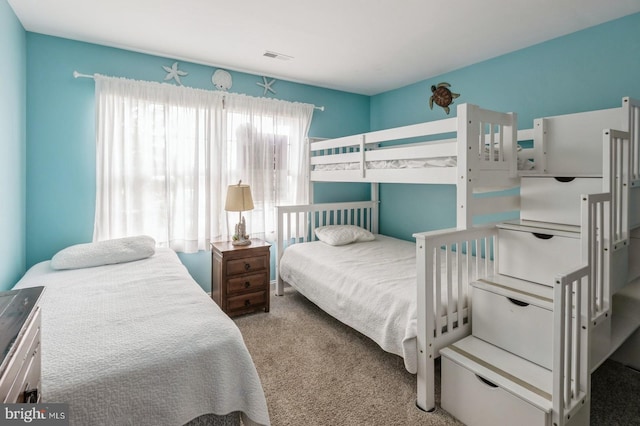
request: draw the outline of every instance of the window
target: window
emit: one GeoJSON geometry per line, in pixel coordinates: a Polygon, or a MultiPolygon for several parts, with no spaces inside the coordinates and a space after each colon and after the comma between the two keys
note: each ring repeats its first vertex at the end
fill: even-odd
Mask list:
{"type": "Polygon", "coordinates": [[[171,247],[177,251],[190,252],[207,249],[210,241],[230,234],[224,207],[227,186],[240,180],[251,185],[255,207],[253,211],[245,213],[250,234],[269,236],[275,229],[275,205],[308,202],[308,170],[307,151],[304,145],[313,110],[311,105],[200,90],[155,83],[100,77],[96,77],[97,142],[97,190],[94,241],[146,233],[155,238],[159,245],[171,247]]]}

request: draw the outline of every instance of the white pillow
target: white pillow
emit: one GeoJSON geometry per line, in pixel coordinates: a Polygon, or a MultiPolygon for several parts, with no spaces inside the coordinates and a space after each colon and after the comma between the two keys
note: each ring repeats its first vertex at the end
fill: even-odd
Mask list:
{"type": "Polygon", "coordinates": [[[367,241],[371,241],[375,239],[375,237],[372,233],[365,229],[354,225],[331,225],[327,226],[321,227],[315,229],[315,233],[318,239],[321,241],[334,246],[349,244],[354,242],[367,241]]]}
{"type": "Polygon", "coordinates": [[[97,266],[128,262],[143,259],[152,256],[155,252],[155,241],[152,237],[146,236],[135,236],[70,246],[56,253],[51,260],[51,267],[58,270],[65,269],[73,269],[93,267],[97,266]]]}

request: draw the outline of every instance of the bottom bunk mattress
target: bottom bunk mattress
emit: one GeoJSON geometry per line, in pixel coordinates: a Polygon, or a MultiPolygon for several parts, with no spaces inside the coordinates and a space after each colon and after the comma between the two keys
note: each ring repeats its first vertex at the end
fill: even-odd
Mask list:
{"type": "Polygon", "coordinates": [[[376,234],[375,240],[339,246],[332,246],[320,241],[290,245],[283,253],[278,269],[282,279],[330,315],[375,341],[383,350],[403,357],[405,368],[413,374],[417,371],[417,351],[416,347],[417,325],[416,252],[415,243],[376,234]]]}
{"type": "Polygon", "coordinates": [[[267,405],[257,372],[238,328],[233,323],[190,276],[174,252],[169,249],[157,249],[153,256],[138,261],[70,270],[53,270],[50,261],[39,263],[30,269],[15,287],[46,286],[41,302],[42,322],[42,402],[68,403],[70,425],[183,425],[197,418],[201,423],[207,414],[223,416],[239,411],[246,424],[269,424],[267,405]]]}

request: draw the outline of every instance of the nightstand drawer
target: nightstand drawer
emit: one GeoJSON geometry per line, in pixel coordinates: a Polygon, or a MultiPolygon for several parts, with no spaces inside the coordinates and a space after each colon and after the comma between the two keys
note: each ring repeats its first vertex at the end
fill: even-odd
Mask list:
{"type": "Polygon", "coordinates": [[[263,306],[266,304],[268,292],[264,291],[259,291],[261,292],[250,293],[228,298],[228,305],[229,315],[231,315],[235,312],[232,311],[241,311],[245,309],[249,310],[253,310],[257,307],[263,306]]]}
{"type": "Polygon", "coordinates": [[[229,279],[227,282],[227,293],[235,293],[242,292],[246,293],[258,290],[264,290],[265,286],[269,283],[269,281],[265,271],[261,273],[253,274],[235,278],[229,279]]]}
{"type": "Polygon", "coordinates": [[[229,260],[227,263],[227,276],[242,274],[250,272],[257,271],[266,270],[268,266],[268,256],[256,256],[258,257],[253,257],[229,260]]]}

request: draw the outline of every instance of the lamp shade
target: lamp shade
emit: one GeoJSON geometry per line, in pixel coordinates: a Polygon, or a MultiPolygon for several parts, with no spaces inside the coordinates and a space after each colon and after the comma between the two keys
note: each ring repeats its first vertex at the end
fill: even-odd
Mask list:
{"type": "Polygon", "coordinates": [[[252,210],[254,207],[250,187],[249,185],[241,184],[240,183],[236,185],[229,185],[228,187],[225,208],[226,211],[245,211],[252,210]]]}

